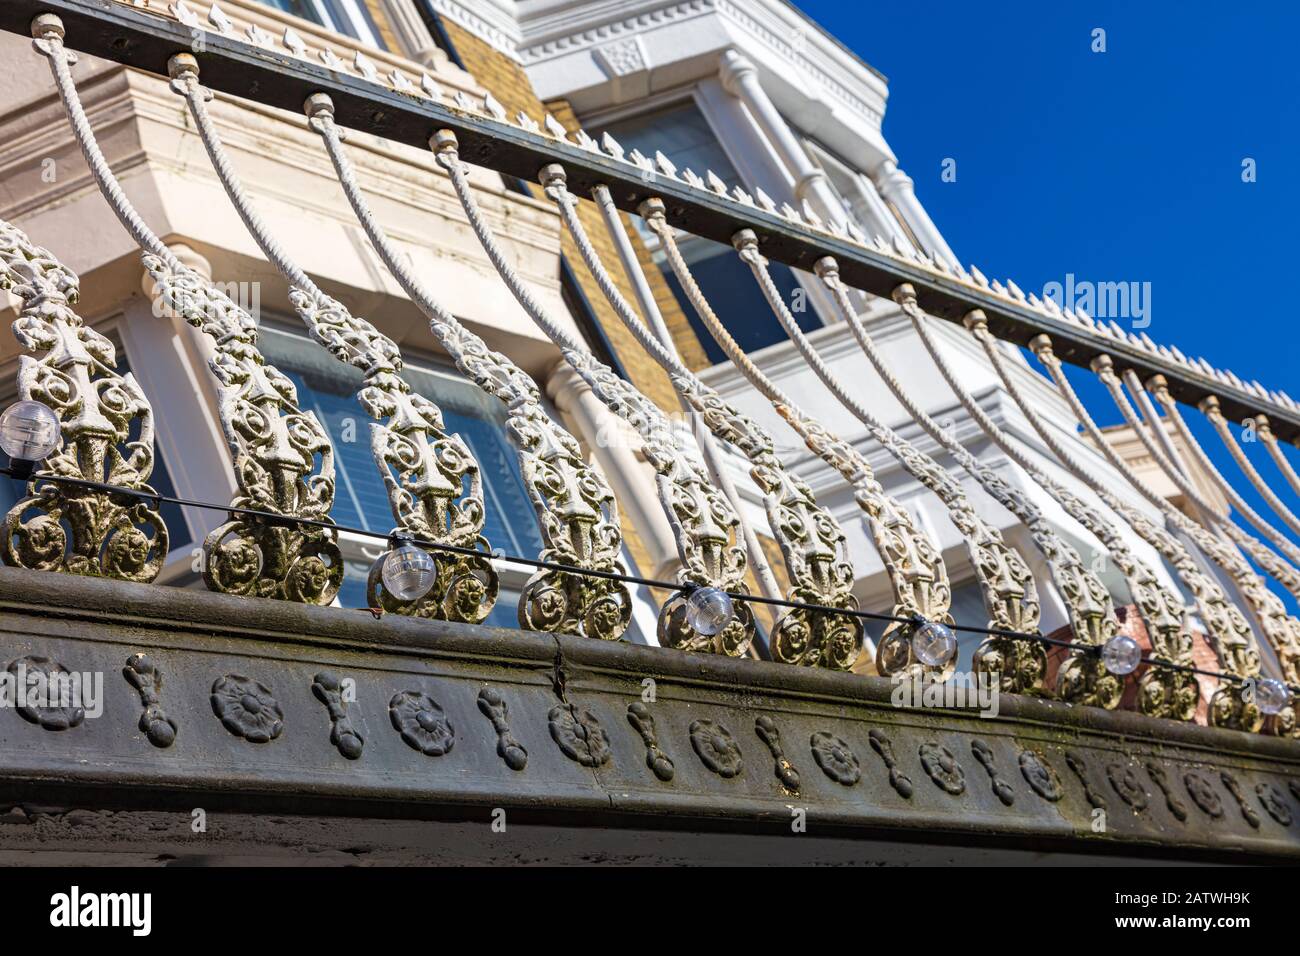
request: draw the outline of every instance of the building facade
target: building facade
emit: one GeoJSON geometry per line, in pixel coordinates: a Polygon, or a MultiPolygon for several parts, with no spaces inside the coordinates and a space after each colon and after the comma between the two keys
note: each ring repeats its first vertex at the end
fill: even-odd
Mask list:
{"type": "MultiPolygon", "coordinates": [[[[296,113],[251,98],[197,95],[224,43],[240,43],[635,165],[647,190],[668,180],[815,228],[975,287],[966,251],[951,249],[882,132],[887,80],[785,0],[189,0],[112,4],[191,36],[192,59],[137,67],[89,54],[70,67],[76,99],[128,208],[166,252],[123,229],[49,68],[29,36],[4,33],[0,216],[80,278],[76,312],[148,399],[152,476],[168,540],[149,587],[108,572],[56,578],[75,616],[43,612],[15,518],[3,591],[13,633],[38,621],[25,661],[120,645],[133,631],[158,665],[128,674],[152,748],[113,743],[96,774],[60,773],[49,794],[94,816],[84,851],[73,849],[67,815],[38,815],[41,741],[57,707],[3,731],[21,766],[12,797],[30,824],[2,850],[11,861],[41,845],[80,859],[295,859],[310,848],[344,859],[329,819],[348,816],[384,862],[579,859],[587,849],[643,860],[787,858],[772,808],[800,804],[827,823],[798,859],[950,859],[989,833],[1008,835],[1007,858],[1044,839],[1066,860],[1087,854],[1098,809],[1113,820],[1108,852],[1125,855],[1293,854],[1290,705],[1242,716],[1236,682],[1292,682],[1300,625],[1259,591],[1246,557],[1287,585],[1286,533],[1225,530],[1241,509],[1166,410],[1158,425],[1087,435],[1061,386],[981,324],[928,320],[904,290],[882,297],[840,284],[824,260],[785,264],[739,236],[733,246],[564,188],[554,172],[525,180],[464,149],[466,198],[448,172],[457,154],[394,141],[383,118],[342,130],[341,145],[373,220],[365,223],[329,150],[334,104],[296,113]],[[174,288],[183,274],[251,316],[273,400],[240,399],[284,412],[302,469],[267,463],[265,438],[238,439],[251,413],[231,411],[232,335],[188,313],[174,288]],[[184,504],[271,501],[298,518],[327,468],[339,566],[323,561],[325,600],[303,598],[289,571],[273,585],[274,524],[184,504]],[[467,611],[404,605],[380,573],[398,530],[479,548],[467,611]],[[1005,732],[960,715],[889,716],[899,675],[974,675],[1003,673],[1005,732]],[[610,619],[570,589],[567,625],[546,623],[554,586],[533,559],[626,573],[610,619]],[[753,637],[711,640],[682,602],[713,584],[771,599],[748,607],[753,637]],[[1119,633],[1185,678],[1115,680],[1096,653],[1119,633]],[[454,729],[488,747],[462,781],[420,782],[421,762],[447,754],[454,729]],[[855,622],[863,650],[814,614],[805,634],[789,623],[790,606],[838,603],[881,616],[855,622]],[[504,805],[524,821],[517,846],[475,850],[480,811],[504,805]],[[953,653],[931,662],[911,638],[922,619],[959,625],[953,653]],[[166,822],[195,801],[187,777],[224,823],[216,839],[166,822]],[[431,798],[457,809],[384,826],[380,806],[431,798]],[[281,726],[326,724],[329,772],[281,726]],[[135,850],[113,838],[114,815],[134,815],[159,831],[135,850]],[[181,720],[163,687],[179,685],[217,714],[181,720]],[[548,497],[537,488],[604,480],[612,497],[548,497]],[[234,585],[242,534],[261,549],[253,584],[234,585]],[[918,793],[973,803],[954,831],[918,793]],[[372,669],[373,693],[343,694],[339,668],[372,669]],[[405,440],[432,441],[437,466],[398,461],[405,440]],[[894,847],[887,832],[928,819],[919,850],[894,847]],[[1135,734],[1174,761],[1122,757],[1122,740],[1135,734]],[[368,771],[362,745],[384,734],[395,751],[368,771]],[[885,368],[906,372],[902,395],[863,355],[865,336],[885,368]],[[275,684],[239,670],[262,658],[288,668],[275,684]],[[654,686],[691,713],[654,719],[654,686]],[[731,815],[753,832],[734,842],[707,822],[731,815]],[[575,438],[579,456],[552,451],[548,421],[575,438]],[[473,691],[463,714],[425,684],[473,691]],[[278,830],[263,813],[302,799],[301,812],[278,830]],[[868,812],[848,796],[864,776],[879,790],[868,812]],[[402,270],[451,318],[443,333],[402,270]],[[325,439],[302,447],[293,422],[311,420],[325,439]],[[387,669],[413,685],[392,697],[377,681],[387,669]],[[991,626],[1050,638],[999,643],[991,626]],[[826,729],[837,707],[862,734],[826,729]],[[519,434],[534,426],[544,434],[524,455],[519,434]],[[152,739],[159,719],[172,722],[172,744],[152,739]],[[546,834],[571,834],[577,850],[558,850],[546,834]],[[679,651],[723,651],[699,666],[679,651]],[[1169,837],[1161,813],[1187,826],[1169,837]]],[[[43,346],[19,329],[33,302],[16,284],[0,341],[1,406],[31,395],[24,370],[43,346]]],[[[1051,315],[1050,303],[979,275],[978,286],[1051,315]]],[[[74,738],[83,713],[56,770],[103,745],[74,738]]],[[[11,516],[33,492],[16,476],[4,488],[11,516]]],[[[1153,415],[1159,384],[1138,383],[1139,414],[1153,415]]],[[[123,710],[121,679],[109,670],[106,708],[123,710]]],[[[1073,315],[1101,341],[1128,339],[1073,315]]]]}

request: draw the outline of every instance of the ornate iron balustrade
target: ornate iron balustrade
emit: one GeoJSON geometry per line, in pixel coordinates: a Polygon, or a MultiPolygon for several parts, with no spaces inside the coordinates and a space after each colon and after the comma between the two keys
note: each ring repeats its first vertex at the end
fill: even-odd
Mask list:
{"type": "MultiPolygon", "coordinates": [[[[1055,350],[1043,354],[1099,368],[1119,401],[1123,396],[1109,367],[1119,362],[1130,381],[1147,374],[1164,409],[1186,436],[1175,402],[1198,400],[1224,434],[1223,415],[1244,413],[1261,416],[1269,435],[1293,439],[1300,434],[1300,407],[1284,396],[1189,361],[1175,351],[1092,321],[1021,292],[1013,283],[988,282],[977,270],[955,272],[938,260],[927,260],[902,247],[888,248],[878,240],[870,243],[854,229],[829,229],[806,209],[802,213],[787,206],[780,209],[764,194],[728,193],[716,176],[680,171],[660,152],[652,160],[634,151],[628,155],[608,136],[600,144],[579,130],[575,147],[562,127],[548,115],[544,125],[522,114],[513,125],[490,95],[480,104],[459,93],[452,108],[444,105],[438,85],[426,76],[418,87],[397,70],[381,80],[375,68],[358,53],[353,65],[360,78],[346,76],[342,62],[321,50],[324,72],[311,61],[301,38],[277,40],[263,31],[249,30],[247,44],[235,37],[229,22],[209,11],[209,30],[192,7],[179,0],[171,6],[177,21],[146,15],[110,0],[13,0],[0,13],[0,27],[13,29],[12,20],[22,9],[36,15],[38,47],[52,62],[57,83],[82,147],[108,200],[147,254],[146,263],[170,305],[217,341],[219,358],[212,369],[228,390],[235,389],[242,404],[223,410],[223,420],[236,455],[242,496],[233,503],[231,521],[210,538],[206,549],[215,569],[206,577],[214,589],[275,596],[305,603],[327,603],[337,588],[341,567],[328,514],[332,490],[332,450],[318,423],[295,409],[296,398],[256,350],[252,320],[177,262],[132,209],[95,146],[89,123],[81,111],[64,57],[64,24],[73,32],[68,46],[159,74],[178,52],[187,56],[201,38],[204,85],[269,105],[300,109],[304,102],[330,96],[332,124],[357,127],[398,142],[436,147],[441,165],[449,170],[472,224],[476,220],[472,195],[458,164],[460,157],[506,174],[533,177],[541,167],[548,195],[559,204],[564,221],[617,312],[653,357],[668,370],[675,386],[719,437],[740,447],[753,463],[755,479],[771,498],[769,512],[795,586],[788,601],[767,600],[796,609],[777,629],[777,659],[845,669],[853,664],[863,627],[851,593],[852,569],[841,556],[845,541],[833,519],[812,500],[811,491],[786,473],[772,451],[770,439],[699,382],[641,324],[632,307],[615,290],[574,212],[575,197],[592,195],[625,209],[640,209],[642,198],[656,204],[656,228],[671,246],[671,228],[684,228],[707,238],[729,240],[742,234],[741,255],[752,267],[779,319],[811,364],[819,364],[779,300],[764,268],[768,259],[806,268],[832,254],[838,265],[830,287],[836,293],[848,286],[899,300],[930,347],[925,327],[926,314],[964,321],[976,330],[1000,375],[1006,377],[990,344],[994,335],[1017,343],[1050,335],[1055,350]],[[273,446],[294,446],[292,467],[277,459],[264,461],[268,421],[273,446]],[[230,535],[255,542],[258,556],[232,552],[219,535],[230,535]],[[319,476],[311,477],[314,456],[320,456],[319,476]],[[316,563],[301,573],[295,570],[303,561],[316,563]],[[248,514],[246,505],[261,506],[261,514],[248,514]],[[328,561],[318,560],[317,551],[329,551],[328,561]],[[835,634],[821,635],[819,628],[836,628],[835,634]],[[446,144],[459,144],[459,155],[446,144]],[[290,97],[305,90],[295,103],[290,97]]],[[[960,447],[941,440],[972,474],[1029,527],[1039,547],[1047,556],[1069,607],[1075,634],[1069,657],[1058,674],[1058,697],[1113,708],[1118,704],[1122,682],[1104,672],[1096,653],[1117,628],[1108,594],[1035,508],[960,447]]],[[[558,585],[547,590],[547,598],[528,597],[532,612],[523,623],[542,629],[616,638],[629,617],[625,601],[612,596],[620,579],[617,562],[620,541],[616,505],[602,478],[593,471],[586,482],[595,488],[592,506],[579,515],[558,507],[563,516],[550,538],[567,540],[573,551],[557,554],[578,567],[549,571],[576,589],[559,610],[540,606],[555,603],[558,585]],[[589,593],[578,593],[584,571],[593,577],[589,593]]],[[[1138,609],[1148,620],[1155,652],[1148,665],[1171,668],[1165,690],[1144,679],[1143,710],[1189,718],[1185,693],[1192,670],[1180,611],[1155,584],[1149,571],[1135,562],[1111,524],[1072,496],[1066,503],[1070,515],[1107,545],[1131,580],[1141,583],[1138,609]]],[[[692,459],[675,459],[682,451],[650,402],[597,366],[583,348],[555,330],[537,308],[528,312],[586,376],[593,388],[617,414],[642,417],[642,438],[659,443],[664,474],[690,474],[691,496],[704,491],[700,468],[692,459]]],[[[1300,622],[1290,618],[1239,556],[1212,535],[1166,507],[1166,518],[1237,580],[1290,681],[1297,681],[1296,661],[1300,658],[1300,622]]],[[[301,296],[323,299],[323,295],[299,269],[283,260],[247,208],[205,118],[201,93],[192,75],[186,92],[222,178],[253,232],[301,296]]],[[[1018,453],[952,377],[931,346],[940,368],[977,421],[1033,479],[1063,500],[1065,490],[1018,453]]],[[[729,508],[718,498],[720,530],[678,521],[679,545],[685,560],[704,549],[726,545],[732,536],[729,508]]],[[[907,585],[920,571],[888,547],[881,547],[882,558],[897,587],[893,615],[866,615],[914,626],[917,622],[901,615],[924,612],[912,606],[907,585]]],[[[1256,681],[1259,661],[1245,635],[1237,642],[1246,648],[1244,656],[1231,649],[1224,630],[1212,625],[1210,636],[1226,672],[1221,679],[1256,681]]],[[[1221,527],[1274,577],[1295,590],[1300,574],[1262,543],[1224,519],[1221,527]]],[[[739,586],[740,552],[733,544],[734,567],[693,568],[677,585],[683,595],[695,588],[720,586],[733,591],[739,586]]],[[[1224,478],[1210,470],[1242,513],[1289,557],[1300,553],[1280,532],[1243,506],[1224,478]]],[[[1240,713],[1216,698],[1216,724],[1256,729],[1262,724],[1257,713],[1240,713]]],[[[734,654],[743,648],[743,641],[697,642],[682,639],[673,644],[734,654]]],[[[557,428],[551,442],[563,448],[560,457],[577,469],[584,467],[570,438],[557,428]]],[[[1296,733],[1294,712],[1279,707],[1267,728],[1276,733],[1296,733]]],[[[1111,505],[1147,541],[1163,542],[1157,529],[1145,529],[1140,518],[1111,505]]],[[[995,619],[989,635],[1019,641],[1044,641],[1037,633],[997,633],[1006,627],[995,619]]],[[[699,505],[665,494],[665,509],[679,518],[699,505]]],[[[482,388],[514,406],[517,400],[500,393],[502,385],[463,370],[482,388]]],[[[343,315],[353,334],[382,339],[365,321],[343,315]]],[[[497,254],[492,260],[521,301],[527,297],[497,254]]],[[[929,484],[951,509],[962,511],[956,497],[938,481],[929,484]]],[[[1178,484],[1178,467],[1152,447],[1156,459],[1178,484]]],[[[395,347],[383,356],[391,368],[394,390],[400,363],[395,347]]],[[[1252,482],[1259,478],[1228,436],[1227,440],[1252,482]]],[[[1157,548],[1177,564],[1181,546],[1158,544],[1157,548]]],[[[26,304],[27,310],[43,306],[48,296],[37,290],[26,304]]],[[[143,483],[147,470],[131,489],[146,500],[153,494],[143,483]]],[[[947,580],[940,561],[931,573],[935,582],[947,580]]],[[[1125,401],[1120,408],[1148,441],[1125,401]]],[[[80,475],[84,483],[100,479],[100,470],[80,475]]],[[[343,344],[334,336],[319,336],[327,346],[343,344]]],[[[1026,687],[1037,687],[1036,665],[1026,683],[1026,687]]],[[[817,426],[798,417],[803,428],[812,435],[817,426]]],[[[480,232],[480,238],[491,254],[490,233],[480,232]]],[[[1024,587],[1018,593],[1035,608],[1030,592],[1024,587]]],[[[564,502],[582,500],[570,488],[564,502]]],[[[1198,599],[1210,589],[1191,586],[1198,599]]],[[[433,307],[430,320],[447,321],[433,307]]],[[[1283,508],[1280,513],[1288,525],[1294,517],[1283,508]]],[[[305,317],[311,325],[320,324],[315,314],[305,317]]],[[[157,535],[165,542],[165,531],[158,522],[157,535]]],[[[827,375],[818,373],[839,394],[827,375]]],[[[552,459],[543,454],[551,474],[552,459]]],[[[75,317],[63,318],[70,329],[75,317]]],[[[1058,366],[1052,372],[1061,386],[1058,366]]],[[[1189,447],[1203,457],[1193,440],[1189,447]]],[[[1209,594],[1216,607],[1219,595],[1209,594]]],[[[130,577],[112,570],[111,576],[130,577]]]]}
{"type": "Polygon", "coordinates": [[[335,122],[422,149],[435,129],[449,129],[459,138],[462,159],[529,181],[549,162],[564,165],[571,193],[586,196],[599,184],[609,186],[617,207],[633,213],[646,198],[662,198],[670,225],[726,244],[740,228],[754,229],[767,259],[811,271],[818,258],[835,256],[845,285],[887,298],[901,282],[913,285],[919,307],[932,316],[957,323],[972,309],[982,309],[992,334],[1024,346],[1037,334],[1050,335],[1060,360],[1083,368],[1104,353],[1143,378],[1164,374],[1172,397],[1193,406],[1213,395],[1230,421],[1265,415],[1275,437],[1300,443],[1300,404],[1284,392],[1269,389],[1164,346],[1023,293],[1014,282],[989,281],[977,269],[958,275],[934,262],[859,235],[834,232],[806,211],[778,207],[761,193],[732,195],[721,183],[675,167],[669,157],[625,153],[610,139],[601,144],[581,133],[573,143],[555,120],[511,122],[496,101],[443,103],[436,84],[396,73],[382,78],[370,63],[321,62],[318,50],[296,50],[262,31],[260,45],[201,19],[209,4],[196,0],[175,4],[188,13],[189,23],[145,12],[112,0],[6,0],[0,7],[0,29],[27,36],[32,18],[42,13],[58,14],[67,25],[74,49],[163,76],[170,56],[192,50],[196,37],[203,36],[203,82],[209,89],[297,112],[311,93],[329,93],[335,105],[335,122]]]}

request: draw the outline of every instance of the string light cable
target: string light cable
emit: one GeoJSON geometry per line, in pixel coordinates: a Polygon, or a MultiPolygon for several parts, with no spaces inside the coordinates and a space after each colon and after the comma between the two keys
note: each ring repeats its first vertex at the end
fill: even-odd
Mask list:
{"type": "MultiPolygon", "coordinates": [[[[429,541],[403,534],[390,534],[335,524],[331,521],[290,516],[260,510],[205,502],[35,470],[35,460],[11,456],[10,466],[0,468],[0,475],[23,481],[38,482],[45,481],[85,490],[132,497],[150,502],[156,509],[165,504],[214,511],[255,519],[274,525],[323,528],[347,534],[386,541],[390,550],[380,561],[410,548],[480,556],[572,575],[601,578],[688,595],[713,589],[688,583],[669,582],[621,572],[597,570],[508,554],[498,548],[486,553],[481,549],[429,541]]],[[[909,624],[918,630],[931,622],[920,616],[905,617],[856,609],[852,610],[799,602],[740,592],[720,592],[732,601],[800,609],[823,614],[849,616],[879,622],[909,624]]],[[[1082,651],[1099,656],[1103,655],[1105,645],[1091,645],[1047,636],[972,625],[952,624],[953,631],[1038,641],[1050,646],[1082,651]]],[[[1300,688],[1267,678],[1261,681],[1142,656],[1137,663],[1184,672],[1248,686],[1273,682],[1285,689],[1289,696],[1300,692],[1300,688]]]]}

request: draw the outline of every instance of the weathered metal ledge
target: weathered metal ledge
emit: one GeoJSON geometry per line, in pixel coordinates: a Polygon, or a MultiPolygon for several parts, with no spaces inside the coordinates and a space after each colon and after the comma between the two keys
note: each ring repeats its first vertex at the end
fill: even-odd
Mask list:
{"type": "MultiPolygon", "coordinates": [[[[982,720],[974,712],[895,708],[888,680],[559,636],[457,625],[169,588],[4,568],[0,570],[0,628],[8,667],[27,657],[57,661],[71,671],[103,673],[103,712],[83,719],[58,711],[0,709],[0,796],[23,823],[36,808],[146,816],[172,820],[176,839],[221,856],[221,839],[189,834],[191,807],[226,815],[228,833],[244,832],[266,846],[308,820],[317,840],[347,846],[363,832],[415,824],[457,834],[457,859],[476,858],[463,833],[488,834],[494,808],[532,837],[550,827],[596,846],[627,833],[674,846],[657,854],[690,859],[717,840],[749,840],[758,858],[860,860],[910,856],[912,847],[984,846],[1011,855],[1257,862],[1300,858],[1300,746],[1294,742],[1029,699],[1002,697],[1000,717],[982,720]],[[334,700],[312,686],[323,672],[355,685],[355,700],[334,700]],[[162,682],[128,680],[124,667],[145,653],[162,682]],[[156,711],[146,712],[139,684],[156,693],[156,711]],[[807,833],[792,829],[796,809],[806,813],[807,833]]],[[[90,830],[50,828],[34,843],[32,827],[0,826],[0,861],[28,848],[71,854],[90,830]]],[[[481,859],[501,851],[484,838],[481,859]]]]}

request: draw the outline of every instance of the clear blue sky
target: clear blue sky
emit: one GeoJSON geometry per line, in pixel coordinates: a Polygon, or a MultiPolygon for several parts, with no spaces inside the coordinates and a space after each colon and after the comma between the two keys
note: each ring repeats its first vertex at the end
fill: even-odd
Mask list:
{"type": "MultiPolygon", "coordinates": [[[[1300,30],[1300,4],[1277,2],[1086,2],[1007,0],[993,3],[802,0],[800,8],[890,80],[884,133],[921,199],[959,257],[992,277],[1011,278],[1028,292],[1072,273],[1081,280],[1151,282],[1149,336],[1300,399],[1295,308],[1288,295],[1294,283],[1300,201],[1300,91],[1294,45],[1300,30]],[[1257,182],[1242,183],[1242,160],[1255,159],[1257,182]],[[1093,53],[1092,30],[1105,29],[1106,53],[1093,53]],[[956,182],[940,179],[944,159],[956,159],[956,182]]],[[[1198,412],[1185,408],[1204,446],[1257,510],[1271,517],[1198,412]]],[[[1073,376],[1098,420],[1107,425],[1120,421],[1112,402],[1086,373],[1073,376]]],[[[1257,465],[1294,511],[1300,506],[1262,448],[1248,445],[1257,465]]]]}

